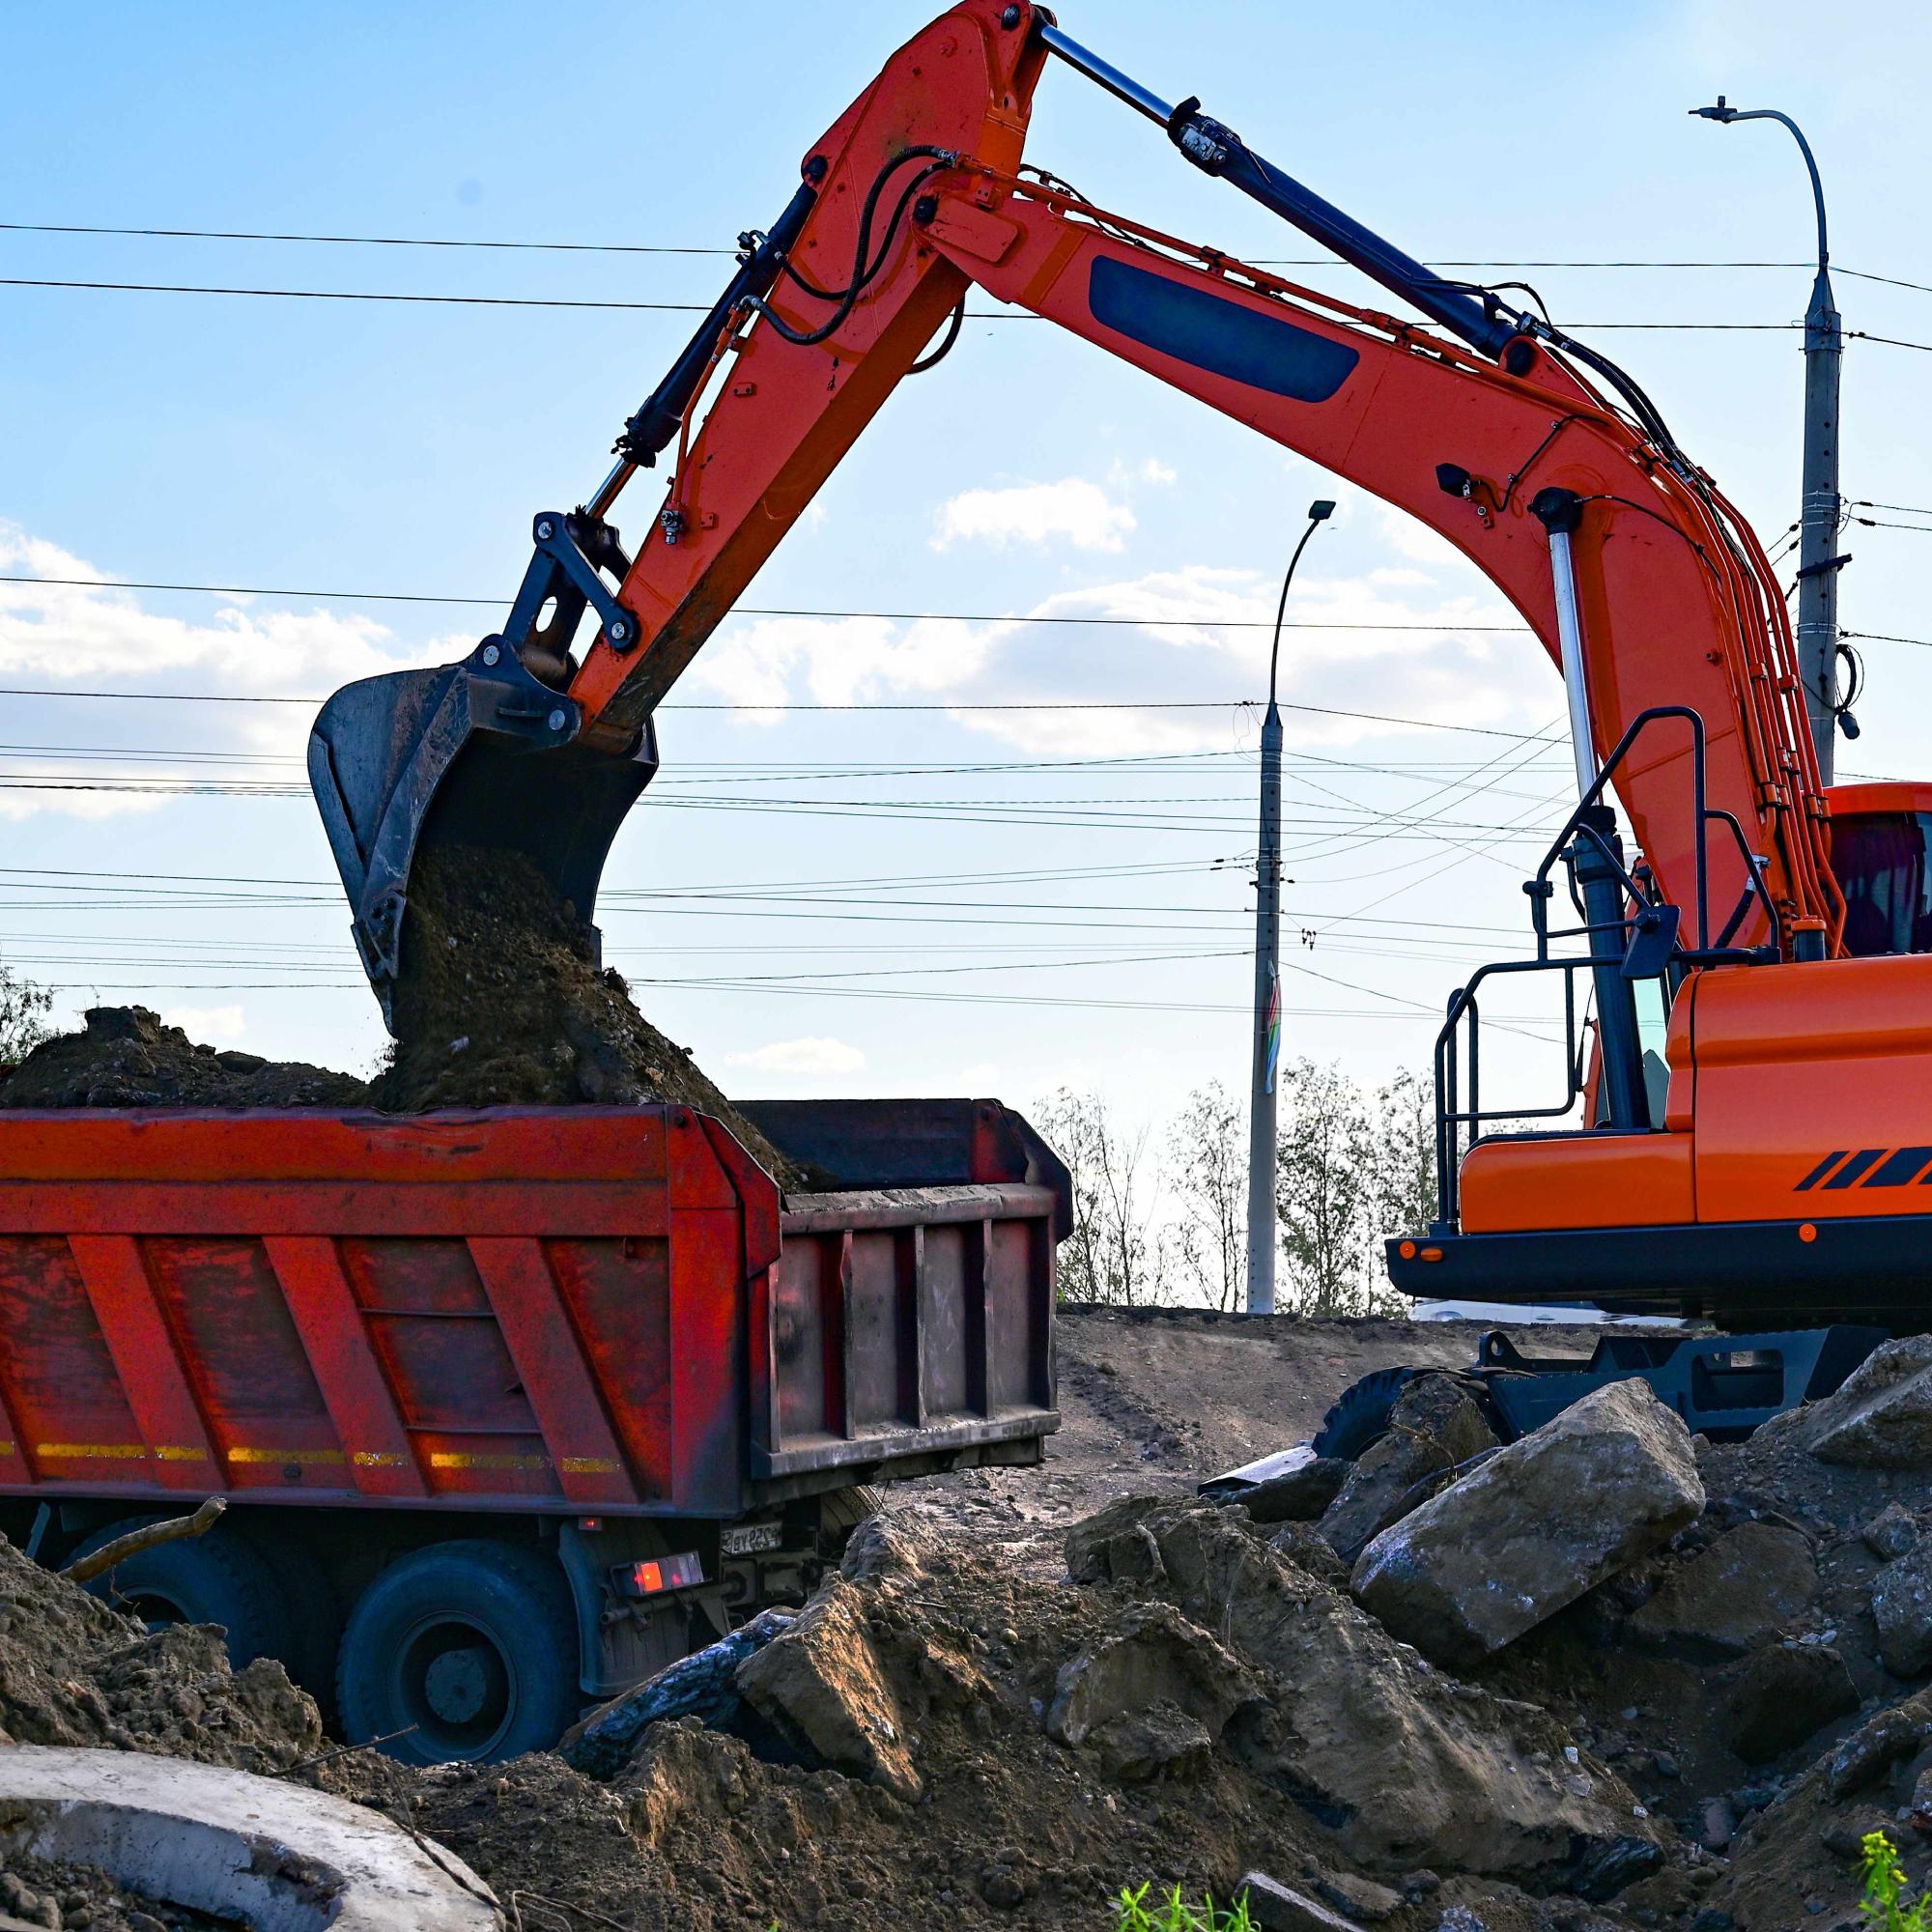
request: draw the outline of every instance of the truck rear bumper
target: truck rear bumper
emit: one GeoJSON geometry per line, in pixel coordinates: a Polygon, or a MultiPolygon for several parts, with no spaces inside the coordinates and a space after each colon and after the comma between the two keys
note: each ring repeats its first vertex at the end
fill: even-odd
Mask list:
{"type": "Polygon", "coordinates": [[[1587,1303],[1619,1312],[1747,1318],[1753,1323],[1786,1315],[1802,1322],[1859,1321],[1921,1326],[1932,1304],[1932,1214],[1460,1235],[1387,1243],[1387,1274],[1398,1291],[1417,1298],[1466,1296],[1510,1303],[1587,1303]]]}

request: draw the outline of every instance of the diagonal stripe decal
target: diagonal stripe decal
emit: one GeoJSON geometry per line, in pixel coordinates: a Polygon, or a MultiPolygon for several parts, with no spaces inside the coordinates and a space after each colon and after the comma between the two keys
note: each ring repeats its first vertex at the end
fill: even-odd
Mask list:
{"type": "Polygon", "coordinates": [[[1849,1159],[1824,1185],[1826,1191],[1849,1188],[1889,1151],[1883,1148],[1863,1149],[1849,1159]]]}
{"type": "Polygon", "coordinates": [[[1828,1154],[1798,1183],[1793,1191],[1804,1191],[1811,1188],[1845,1156],[1847,1150],[1836,1150],[1828,1154]]]}

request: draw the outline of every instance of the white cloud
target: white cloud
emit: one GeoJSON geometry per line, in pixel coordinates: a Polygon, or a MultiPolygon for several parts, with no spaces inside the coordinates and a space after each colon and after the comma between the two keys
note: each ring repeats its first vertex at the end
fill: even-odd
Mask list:
{"type": "Polygon", "coordinates": [[[980,671],[988,644],[976,628],[944,623],[900,624],[885,618],[779,618],[755,619],[735,627],[709,645],[695,668],[711,687],[729,701],[758,708],[757,716],[766,723],[781,716],[802,678],[805,694],[817,703],[848,703],[894,693],[943,694],[980,671]]]}
{"type": "Polygon", "coordinates": [[[942,551],[957,540],[985,540],[1001,547],[1016,541],[1037,544],[1064,538],[1079,549],[1119,552],[1124,535],[1137,526],[1132,509],[1112,499],[1100,486],[1084,478],[1066,478],[1058,482],[972,489],[950,498],[941,507],[931,547],[942,551]]]}
{"type": "Polygon", "coordinates": [[[860,1049],[833,1037],[807,1037],[765,1044],[757,1048],[726,1055],[726,1064],[763,1072],[790,1075],[826,1075],[855,1073],[867,1065],[866,1054],[860,1049]]]}
{"type": "Polygon", "coordinates": [[[1462,562],[1462,555],[1448,540],[1419,519],[1391,505],[1378,505],[1378,517],[1381,540],[1403,557],[1417,564],[1441,568],[1462,562]]]}
{"type": "MultiPolygon", "coordinates": [[[[47,687],[155,689],[234,696],[326,696],[345,682],[389,670],[443,662],[468,652],[474,639],[459,635],[413,646],[399,641],[381,622],[355,613],[244,609],[234,600],[203,620],[148,610],[133,593],[109,583],[82,557],[0,521],[0,572],[88,581],[77,584],[0,582],[0,681],[47,687]]],[[[165,718],[156,706],[155,748],[188,739],[198,751],[243,752],[283,762],[225,768],[228,778],[299,780],[313,708],[305,704],[245,703],[187,707],[165,718]]],[[[164,801],[157,793],[15,787],[0,792],[0,819],[53,811],[82,818],[154,810],[164,801]]],[[[209,776],[209,767],[144,760],[140,775],[158,781],[209,776]]],[[[8,777],[47,781],[72,766],[28,759],[10,762],[8,777]]]]}
{"type": "Polygon", "coordinates": [[[1129,466],[1117,459],[1109,468],[1109,481],[1118,487],[1136,482],[1164,487],[1171,486],[1179,479],[1177,471],[1153,456],[1149,456],[1136,465],[1129,466]]]}
{"type": "Polygon", "coordinates": [[[161,1016],[166,1024],[180,1028],[197,1042],[215,1043],[241,1039],[245,1032],[244,1009],[241,1004],[213,1008],[177,1007],[164,1009],[161,1016]]]}
{"type": "MultiPolygon", "coordinates": [[[[766,707],[764,720],[781,718],[786,701],[847,702],[895,698],[1007,705],[1066,698],[1107,705],[1133,698],[1257,698],[1264,694],[1278,584],[1271,574],[1199,564],[1056,593],[1031,606],[1026,618],[1106,618],[1106,624],[1033,626],[1019,616],[983,624],[895,624],[886,619],[761,619],[729,629],[697,663],[694,672],[730,700],[766,707]]],[[[1342,579],[1311,576],[1303,566],[1282,643],[1280,690],[1287,711],[1288,742],[1307,748],[1343,748],[1391,728],[1373,720],[1328,714],[1356,712],[1528,731],[1560,711],[1560,693],[1535,640],[1520,631],[1490,632],[1520,620],[1476,579],[1473,592],[1445,591],[1437,578],[1403,566],[1342,579]]],[[[1027,751],[1068,756],[1103,752],[1181,752],[1253,743],[1255,717],[1231,705],[1190,710],[959,711],[959,722],[1027,751]]]]}

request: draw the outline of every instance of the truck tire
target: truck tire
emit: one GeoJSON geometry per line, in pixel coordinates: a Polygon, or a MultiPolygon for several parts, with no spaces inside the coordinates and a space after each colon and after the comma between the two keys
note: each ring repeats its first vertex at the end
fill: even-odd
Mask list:
{"type": "Polygon", "coordinates": [[[339,1597],[327,1567],[293,1527],[284,1524],[251,1525],[238,1532],[264,1560],[279,1590],[288,1626],[287,1648],[276,1652],[293,1682],[315,1698],[327,1731],[335,1731],[334,1682],[343,1620],[339,1597]]]}
{"type": "Polygon", "coordinates": [[[875,1487],[862,1485],[826,1492],[820,1498],[820,1532],[821,1553],[835,1563],[841,1556],[852,1534],[860,1524],[878,1512],[883,1503],[883,1496],[875,1487]]]}
{"type": "MultiPolygon", "coordinates": [[[[225,1523],[199,1537],[182,1539],[138,1552],[82,1586],[90,1593],[138,1617],[153,1631],[174,1623],[220,1626],[232,1666],[238,1669],[263,1656],[287,1660],[292,1648],[292,1629],[286,1599],[268,1562],[244,1535],[225,1523]]],[[[150,1514],[124,1520],[100,1529],[78,1546],[69,1560],[77,1560],[129,1531],[165,1519],[150,1514]]]]}
{"type": "Polygon", "coordinates": [[[580,1709],[577,1622],[568,1581],[554,1557],[501,1542],[463,1539],[434,1545],[403,1558],[377,1575],[351,1612],[339,1654],[336,1690],[345,1739],[353,1744],[382,1743],[382,1749],[405,1763],[497,1762],[554,1746],[580,1709]]]}
{"type": "Polygon", "coordinates": [[[1321,1428],[1310,1444],[1319,1457],[1354,1461],[1387,1433],[1391,1410],[1402,1390],[1419,1372],[1412,1368],[1395,1367],[1373,1372],[1347,1388],[1327,1411],[1321,1428]]]}

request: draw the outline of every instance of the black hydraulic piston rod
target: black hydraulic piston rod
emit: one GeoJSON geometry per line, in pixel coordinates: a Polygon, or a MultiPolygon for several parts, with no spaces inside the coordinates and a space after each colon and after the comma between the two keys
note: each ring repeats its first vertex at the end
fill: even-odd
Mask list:
{"type": "Polygon", "coordinates": [[[1257,155],[1230,128],[1202,113],[1196,98],[1172,106],[1054,26],[1037,20],[1035,30],[1045,48],[1164,128],[1184,156],[1207,173],[1224,179],[1485,355],[1499,359],[1508,344],[1526,330],[1523,321],[1490,309],[1257,155]]]}

